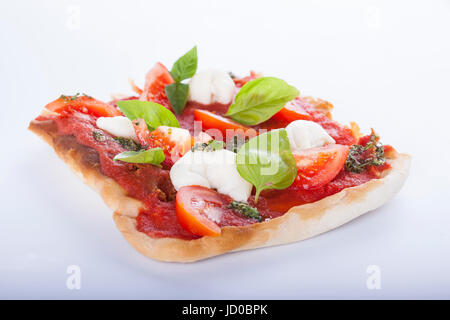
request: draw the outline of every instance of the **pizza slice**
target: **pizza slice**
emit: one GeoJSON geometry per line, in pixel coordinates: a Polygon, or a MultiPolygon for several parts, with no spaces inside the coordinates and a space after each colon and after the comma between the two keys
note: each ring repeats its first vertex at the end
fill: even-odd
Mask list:
{"type": "Polygon", "coordinates": [[[348,127],[333,120],[331,116],[332,105],[326,101],[301,95],[297,89],[280,79],[251,72],[249,76],[239,78],[229,73],[218,70],[197,71],[197,53],[195,47],[174,63],[170,71],[159,62],[148,72],[143,89],[131,83],[136,95],[115,97],[113,101],[105,103],[84,94],[60,97],[47,105],[39,116],[29,124],[29,129],[44,139],[67,164],[101,195],[107,205],[114,211],[113,218],[118,228],[131,245],[146,256],[163,261],[190,262],[230,252],[293,242],[309,238],[337,227],[384,204],[401,188],[409,172],[410,156],[397,152],[391,145],[383,145],[375,130],[363,136],[355,122],[348,127]]]}

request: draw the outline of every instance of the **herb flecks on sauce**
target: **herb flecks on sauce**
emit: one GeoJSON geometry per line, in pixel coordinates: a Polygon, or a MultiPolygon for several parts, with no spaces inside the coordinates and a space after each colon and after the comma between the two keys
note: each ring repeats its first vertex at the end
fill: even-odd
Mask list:
{"type": "Polygon", "coordinates": [[[92,97],[84,93],[80,94],[81,93],[77,93],[74,95],[60,95],[62,96],[58,97],[66,102],[73,101],[77,100],[80,96],[80,95],[88,98],[93,99],[92,97]]]}
{"type": "Polygon", "coordinates": [[[92,133],[94,138],[96,138],[94,139],[100,142],[103,142],[107,140],[107,137],[100,131],[94,130],[92,133]]]}
{"type": "Polygon", "coordinates": [[[233,201],[229,204],[228,208],[240,213],[249,218],[257,219],[260,223],[262,220],[262,218],[259,212],[256,208],[252,207],[246,203],[238,201],[233,201]]]}
{"type": "Polygon", "coordinates": [[[220,150],[224,148],[224,144],[222,141],[210,140],[209,142],[205,143],[197,143],[193,146],[191,150],[192,152],[199,151],[203,151],[210,152],[220,150]]]}
{"type": "Polygon", "coordinates": [[[382,165],[386,162],[383,145],[379,141],[379,136],[376,135],[372,129],[372,131],[369,142],[367,142],[365,146],[356,144],[351,146],[349,152],[345,165],[345,170],[355,173],[360,173],[364,171],[369,166],[378,166],[382,165]]]}
{"type": "Polygon", "coordinates": [[[77,99],[80,95],[80,93],[76,93],[76,94],[71,96],[69,95],[61,95],[60,98],[61,99],[67,102],[69,101],[73,101],[77,99]]]}
{"type": "Polygon", "coordinates": [[[124,148],[130,151],[139,151],[143,149],[143,147],[139,144],[135,142],[131,139],[122,137],[115,137],[114,140],[124,148]]]}
{"type": "MultiPolygon", "coordinates": [[[[115,137],[113,138],[112,138],[115,142],[119,144],[125,149],[129,151],[139,151],[143,149],[145,149],[141,145],[135,142],[131,139],[122,137],[115,137]]],[[[92,133],[95,140],[100,142],[104,142],[111,139],[102,132],[95,129],[92,133]]]]}

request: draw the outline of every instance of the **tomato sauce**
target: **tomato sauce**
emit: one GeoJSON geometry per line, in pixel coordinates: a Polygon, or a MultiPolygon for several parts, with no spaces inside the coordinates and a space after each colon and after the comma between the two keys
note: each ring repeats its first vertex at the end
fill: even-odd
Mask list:
{"type": "MultiPolygon", "coordinates": [[[[141,200],[145,205],[146,209],[141,211],[137,218],[137,229],[153,237],[174,237],[184,239],[194,239],[199,237],[183,229],[178,222],[175,209],[175,198],[176,192],[170,180],[169,173],[169,166],[160,168],[152,165],[140,164],[132,164],[113,160],[113,156],[126,150],[104,131],[106,141],[97,141],[91,133],[95,130],[99,130],[96,125],[96,116],[84,114],[75,111],[71,114],[67,114],[60,116],[41,116],[36,120],[52,120],[57,124],[58,136],[67,136],[74,137],[79,144],[94,149],[98,154],[98,163],[91,163],[92,166],[99,166],[100,171],[105,175],[115,180],[131,197],[141,200]]],[[[290,207],[316,201],[336,193],[346,188],[360,185],[372,179],[377,178],[377,170],[369,170],[360,174],[353,173],[342,170],[328,185],[312,190],[304,190],[294,184],[285,190],[275,190],[263,191],[256,206],[264,219],[270,219],[282,216],[290,207]]],[[[314,121],[322,125],[327,132],[340,144],[350,145],[356,143],[356,139],[352,135],[351,130],[331,120],[324,113],[305,105],[305,110],[309,113],[314,121]]],[[[186,128],[193,134],[194,128],[194,122],[193,109],[209,110],[223,116],[229,107],[221,104],[205,105],[194,103],[189,103],[181,115],[177,115],[181,127],[186,128]]],[[[247,218],[224,206],[220,227],[246,225],[256,223],[255,219],[247,218]]],[[[255,127],[257,129],[271,129],[284,127],[289,123],[278,119],[271,119],[255,127]]],[[[253,194],[248,201],[253,204],[253,194]]],[[[231,202],[228,196],[226,201],[231,202]]]]}
{"type": "MultiPolygon", "coordinates": [[[[318,110],[306,103],[302,103],[302,106],[311,117],[311,120],[321,125],[328,134],[335,140],[337,144],[350,145],[354,144],[358,141],[353,135],[351,129],[344,126],[332,120],[322,111],[318,110]]],[[[224,116],[228,109],[229,105],[217,104],[205,105],[193,102],[189,102],[181,115],[176,115],[181,127],[188,129],[194,135],[194,117],[193,113],[195,109],[200,109],[210,111],[222,116],[224,116]]],[[[287,127],[290,122],[277,118],[272,118],[251,128],[258,130],[263,129],[269,130],[287,127]]]]}

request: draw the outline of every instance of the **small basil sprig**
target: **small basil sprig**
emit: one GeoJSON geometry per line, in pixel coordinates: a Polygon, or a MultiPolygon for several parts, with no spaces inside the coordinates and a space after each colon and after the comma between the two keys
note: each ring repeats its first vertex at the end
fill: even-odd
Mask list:
{"type": "Polygon", "coordinates": [[[283,108],[285,104],[298,96],[300,92],[294,87],[289,85],[283,80],[273,77],[262,77],[257,79],[250,81],[243,86],[236,96],[234,102],[229,108],[226,115],[236,121],[246,125],[256,125],[267,120],[283,108]]]}
{"type": "Polygon", "coordinates": [[[180,114],[183,110],[188,100],[189,86],[188,84],[178,83],[171,83],[173,84],[166,85],[165,90],[166,94],[169,99],[171,105],[174,110],[177,114],[180,114]]]}
{"type": "Polygon", "coordinates": [[[126,100],[117,102],[117,106],[126,117],[132,120],[140,118],[144,119],[149,129],[149,130],[153,131],[158,127],[163,125],[173,127],[180,127],[178,121],[173,113],[162,105],[153,102],[137,100],[126,100]]]}
{"type": "Polygon", "coordinates": [[[165,159],[164,151],[160,148],[152,148],[152,149],[137,151],[126,151],[116,155],[113,159],[115,161],[119,160],[120,161],[131,163],[139,163],[152,164],[157,166],[161,166],[161,164],[165,159]]]}
{"type": "Polygon", "coordinates": [[[238,171],[242,178],[254,185],[256,189],[255,203],[257,203],[260,192],[266,189],[276,189],[280,190],[289,187],[294,181],[297,175],[297,171],[296,162],[291,152],[289,141],[285,129],[277,129],[265,133],[251,139],[241,147],[237,154],[236,161],[238,171]]]}
{"type": "Polygon", "coordinates": [[[165,86],[165,91],[171,105],[175,112],[179,114],[183,111],[188,99],[189,86],[180,82],[184,80],[193,77],[197,69],[198,58],[197,53],[197,48],[195,45],[193,48],[175,62],[170,73],[175,82],[171,84],[165,86]]]}
{"type": "Polygon", "coordinates": [[[197,53],[197,48],[195,45],[193,48],[177,60],[174,64],[171,71],[170,70],[171,75],[175,82],[182,82],[180,81],[193,77],[197,69],[198,58],[197,53]]]}

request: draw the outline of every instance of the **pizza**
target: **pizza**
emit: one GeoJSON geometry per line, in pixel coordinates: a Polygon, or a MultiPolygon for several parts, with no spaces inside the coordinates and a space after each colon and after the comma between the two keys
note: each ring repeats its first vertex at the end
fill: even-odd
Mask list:
{"type": "Polygon", "coordinates": [[[247,76],[239,77],[229,72],[212,69],[197,71],[197,50],[195,46],[175,62],[170,70],[158,62],[147,74],[142,88],[131,82],[133,95],[114,95],[111,101],[106,103],[85,94],[63,95],[46,105],[41,114],[30,123],[29,129],[49,144],[63,161],[100,195],[113,212],[113,219],[126,240],[141,253],[151,258],[164,261],[189,262],[216,256],[229,252],[289,243],[312,237],[335,228],[386,203],[402,186],[409,172],[410,156],[382,142],[376,130],[363,134],[355,122],[343,126],[332,118],[333,105],[327,101],[303,95],[293,86],[281,79],[252,72],[247,76]]]}

